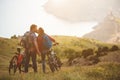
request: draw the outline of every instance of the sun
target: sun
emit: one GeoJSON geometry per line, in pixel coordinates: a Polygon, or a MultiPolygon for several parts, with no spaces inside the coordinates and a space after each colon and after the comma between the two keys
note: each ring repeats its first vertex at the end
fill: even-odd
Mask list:
{"type": "Polygon", "coordinates": [[[51,2],[55,5],[64,5],[65,4],[67,0],[51,0],[51,2]]]}

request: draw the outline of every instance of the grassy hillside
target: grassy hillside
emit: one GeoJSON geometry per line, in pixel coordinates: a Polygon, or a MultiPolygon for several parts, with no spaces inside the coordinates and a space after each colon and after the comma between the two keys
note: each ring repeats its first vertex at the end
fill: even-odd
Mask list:
{"type": "Polygon", "coordinates": [[[18,40],[16,39],[10,39],[4,38],[0,38],[0,71],[1,73],[0,74],[4,73],[4,71],[5,73],[8,66],[10,60],[12,56],[13,56],[16,51],[17,43],[18,45],[18,40]]]}
{"type": "Polygon", "coordinates": [[[68,36],[53,36],[56,40],[56,41],[60,43],[58,46],[53,47],[55,51],[59,56],[64,57],[68,57],[74,55],[74,53],[81,55],[81,52],[85,49],[89,49],[90,48],[94,50],[95,51],[99,48],[97,47],[102,47],[107,46],[109,48],[114,44],[110,44],[102,42],[101,42],[97,40],[85,38],[72,37],[68,36]]]}
{"type": "MultiPolygon", "coordinates": [[[[113,44],[109,44],[101,42],[96,40],[83,38],[74,37],[62,36],[52,36],[54,37],[56,41],[60,43],[58,46],[54,46],[53,48],[57,54],[61,59],[63,63],[61,70],[54,73],[51,72],[48,66],[47,67],[47,74],[43,74],[41,68],[41,64],[38,64],[38,73],[34,74],[33,69],[30,68],[30,72],[26,74],[25,73],[19,74],[18,72],[14,75],[9,75],[8,72],[8,65],[11,58],[14,54],[16,51],[16,47],[18,47],[18,42],[20,41],[16,39],[12,39],[0,38],[0,80],[118,80],[120,79],[119,74],[120,76],[120,66],[119,61],[113,62],[115,61],[111,62],[109,59],[109,57],[113,59],[115,59],[118,55],[119,56],[120,51],[114,52],[109,52],[111,53],[103,57],[100,57],[101,62],[95,65],[87,66],[83,66],[77,65],[69,66],[67,65],[67,61],[71,55],[72,56],[73,56],[77,54],[81,55],[82,51],[85,49],[86,49],[90,48],[94,50],[94,52],[96,51],[98,47],[102,47],[107,46],[109,49],[112,45],[113,44]],[[113,57],[114,54],[117,55],[117,56],[114,56],[113,57]]],[[[118,59],[119,60],[120,56],[118,59]]],[[[38,58],[39,60],[39,57],[38,58]]]]}
{"type": "Polygon", "coordinates": [[[120,69],[120,65],[116,63],[115,64],[111,63],[106,63],[104,64],[100,63],[100,64],[93,66],[77,66],[67,67],[63,67],[61,70],[54,73],[48,72],[50,73],[44,74],[40,71],[37,73],[36,74],[32,72],[30,72],[27,74],[24,73],[20,74],[16,73],[18,74],[15,74],[15,76],[11,75],[13,76],[6,75],[2,76],[1,80],[119,80],[120,78],[120,71],[119,73],[120,69]]]}

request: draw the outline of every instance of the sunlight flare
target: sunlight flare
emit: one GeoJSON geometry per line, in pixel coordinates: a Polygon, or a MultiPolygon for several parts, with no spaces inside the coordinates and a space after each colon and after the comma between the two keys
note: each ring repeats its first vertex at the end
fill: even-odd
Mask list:
{"type": "Polygon", "coordinates": [[[61,5],[64,5],[65,4],[67,0],[51,0],[51,2],[55,5],[59,5],[57,6],[61,5]]]}

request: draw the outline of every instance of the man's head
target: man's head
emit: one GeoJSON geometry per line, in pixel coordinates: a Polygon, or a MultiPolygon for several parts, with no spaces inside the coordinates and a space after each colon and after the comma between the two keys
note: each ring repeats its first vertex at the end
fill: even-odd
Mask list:
{"type": "Polygon", "coordinates": [[[33,24],[30,26],[30,31],[35,32],[37,32],[37,25],[33,24]]]}

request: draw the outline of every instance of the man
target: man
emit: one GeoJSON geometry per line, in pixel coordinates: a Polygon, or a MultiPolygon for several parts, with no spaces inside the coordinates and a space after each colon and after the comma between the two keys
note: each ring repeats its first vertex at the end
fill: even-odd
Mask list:
{"type": "Polygon", "coordinates": [[[30,26],[30,31],[26,32],[23,37],[24,39],[23,38],[24,44],[24,45],[26,56],[25,67],[25,71],[27,74],[29,65],[30,59],[31,56],[32,60],[34,72],[37,72],[37,68],[36,55],[37,57],[36,53],[38,53],[39,56],[40,54],[40,52],[38,48],[37,41],[37,37],[35,33],[36,31],[37,33],[37,25],[33,24],[30,26]]]}
{"type": "Polygon", "coordinates": [[[44,33],[44,30],[42,28],[39,28],[39,30],[38,30],[38,38],[37,37],[38,47],[39,47],[39,50],[41,52],[41,59],[42,59],[42,69],[45,74],[45,70],[46,68],[45,68],[45,58],[46,58],[46,56],[49,50],[52,46],[51,42],[49,41],[49,38],[52,42],[56,43],[55,40],[52,38],[51,37],[44,33]],[[47,41],[46,44],[50,46],[49,48],[45,47],[45,43],[44,43],[44,40],[46,39],[47,41]],[[44,39],[44,38],[46,38],[44,39]]]}

